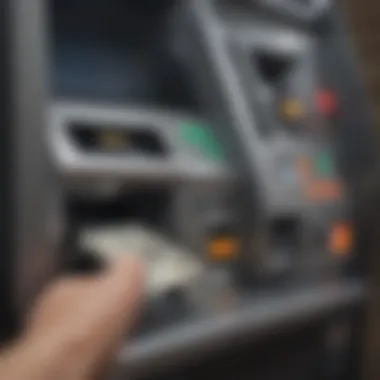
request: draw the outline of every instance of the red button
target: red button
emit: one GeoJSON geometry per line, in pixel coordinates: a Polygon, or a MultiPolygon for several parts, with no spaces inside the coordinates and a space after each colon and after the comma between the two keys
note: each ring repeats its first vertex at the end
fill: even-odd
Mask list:
{"type": "Polygon", "coordinates": [[[321,114],[326,116],[330,116],[334,115],[337,111],[338,107],[338,100],[336,95],[334,92],[327,90],[320,90],[317,92],[316,99],[318,109],[321,114]]]}

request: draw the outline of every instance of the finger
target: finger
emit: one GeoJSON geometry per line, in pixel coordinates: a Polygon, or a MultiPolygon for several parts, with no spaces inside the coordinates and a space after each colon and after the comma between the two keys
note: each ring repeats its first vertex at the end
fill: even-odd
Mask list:
{"type": "MultiPolygon", "coordinates": [[[[104,278],[97,283],[96,290],[98,293],[94,296],[98,298],[99,302],[102,302],[109,312],[107,317],[114,320],[115,323],[119,322],[128,329],[134,321],[143,295],[144,283],[144,270],[141,262],[132,256],[119,260],[111,264],[104,278]]],[[[91,291],[95,293],[95,286],[91,291]]]]}
{"type": "Polygon", "coordinates": [[[143,288],[144,275],[142,266],[136,259],[128,257],[112,264],[104,272],[93,278],[67,278],[59,281],[51,287],[41,298],[36,307],[25,342],[29,347],[36,362],[44,361],[49,357],[52,364],[58,360],[66,368],[74,373],[82,373],[104,365],[104,360],[108,361],[116,351],[124,332],[129,330],[134,322],[143,288]]]}
{"type": "Polygon", "coordinates": [[[120,334],[129,329],[135,320],[143,289],[143,271],[140,263],[131,257],[115,262],[104,272],[94,278],[69,278],[63,279],[52,285],[40,298],[32,312],[27,330],[27,335],[44,335],[47,339],[66,340],[74,339],[79,340],[90,339],[91,335],[95,336],[97,331],[103,334],[102,339],[120,334]]]}

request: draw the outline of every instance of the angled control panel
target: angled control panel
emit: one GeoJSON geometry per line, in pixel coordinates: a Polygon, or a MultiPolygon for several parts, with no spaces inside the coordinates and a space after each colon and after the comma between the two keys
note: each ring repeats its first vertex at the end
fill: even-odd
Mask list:
{"type": "Polygon", "coordinates": [[[260,277],[287,273],[307,275],[344,262],[351,254],[353,239],[349,216],[350,197],[340,177],[330,125],[321,108],[330,112],[326,107],[334,107],[334,98],[328,93],[321,92],[319,86],[319,71],[316,39],[307,31],[289,26],[285,23],[275,23],[268,17],[260,17],[247,6],[245,17],[239,17],[233,12],[224,12],[212,1],[194,1],[182,7],[183,43],[192,46],[186,55],[183,51],[182,62],[187,62],[201,95],[208,104],[210,112],[221,127],[220,134],[224,135],[225,141],[235,142],[237,149],[231,151],[237,165],[250,173],[249,188],[253,204],[259,205],[256,215],[252,220],[253,252],[247,259],[251,264],[251,271],[260,277]]]}

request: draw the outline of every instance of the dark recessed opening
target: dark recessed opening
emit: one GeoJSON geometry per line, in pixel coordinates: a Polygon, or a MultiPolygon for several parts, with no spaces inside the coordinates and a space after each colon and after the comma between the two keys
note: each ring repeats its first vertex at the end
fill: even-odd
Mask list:
{"type": "Polygon", "coordinates": [[[271,241],[274,248],[288,251],[297,249],[300,245],[300,223],[299,219],[295,216],[284,216],[275,219],[271,222],[270,231],[271,241]]]}
{"type": "Polygon", "coordinates": [[[151,188],[149,189],[138,189],[111,199],[106,198],[96,199],[92,199],[85,196],[78,196],[67,198],[66,209],[66,217],[69,228],[67,232],[66,240],[65,261],[69,270],[78,273],[91,273],[103,268],[103,263],[99,262],[96,255],[83,249],[81,245],[81,235],[84,231],[102,228],[114,228],[118,229],[119,226],[136,225],[141,225],[170,238],[174,238],[173,227],[171,218],[172,214],[172,204],[173,194],[170,188],[151,188]]]}
{"type": "Polygon", "coordinates": [[[108,199],[89,199],[86,197],[78,196],[70,198],[67,205],[70,223],[75,226],[86,227],[92,227],[109,225],[142,224],[158,231],[167,231],[171,214],[172,200],[173,195],[171,190],[166,188],[148,188],[146,189],[137,189],[123,194],[118,197],[108,199]]]}
{"type": "Polygon", "coordinates": [[[96,254],[91,252],[79,249],[75,252],[73,252],[71,259],[66,264],[66,269],[71,273],[83,275],[91,275],[95,274],[104,269],[105,269],[106,265],[96,254]]]}
{"type": "Polygon", "coordinates": [[[118,127],[105,129],[95,128],[89,125],[80,125],[76,124],[71,127],[70,131],[71,137],[79,148],[90,153],[123,154],[136,154],[160,157],[167,155],[167,150],[165,145],[160,136],[154,131],[147,128],[133,129],[118,128],[118,127]]]}
{"type": "Polygon", "coordinates": [[[254,56],[254,62],[255,66],[259,73],[261,77],[267,84],[271,85],[275,85],[281,82],[285,79],[289,72],[291,65],[291,60],[282,56],[265,52],[257,52],[254,56]]]}
{"type": "Polygon", "coordinates": [[[176,308],[183,306],[186,304],[186,291],[184,288],[180,287],[174,287],[169,290],[163,295],[163,300],[162,300],[165,304],[165,305],[169,307],[176,308]]]}

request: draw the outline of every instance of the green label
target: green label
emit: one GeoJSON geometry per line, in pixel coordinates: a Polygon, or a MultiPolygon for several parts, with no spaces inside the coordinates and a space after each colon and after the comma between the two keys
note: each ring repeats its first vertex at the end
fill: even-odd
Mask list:
{"type": "Polygon", "coordinates": [[[315,162],[316,168],[316,172],[320,175],[324,177],[329,177],[333,175],[335,170],[334,171],[335,167],[333,158],[330,154],[325,152],[326,153],[321,153],[317,154],[316,159],[316,164],[315,162]]]}
{"type": "Polygon", "coordinates": [[[197,147],[204,156],[212,160],[219,161],[225,161],[225,156],[223,150],[220,143],[210,128],[204,125],[197,123],[187,122],[181,123],[180,132],[180,137],[182,142],[188,145],[197,147]]]}

